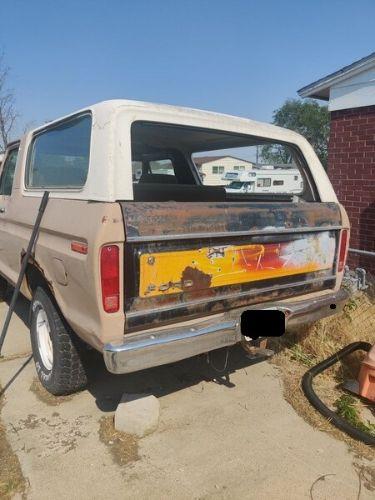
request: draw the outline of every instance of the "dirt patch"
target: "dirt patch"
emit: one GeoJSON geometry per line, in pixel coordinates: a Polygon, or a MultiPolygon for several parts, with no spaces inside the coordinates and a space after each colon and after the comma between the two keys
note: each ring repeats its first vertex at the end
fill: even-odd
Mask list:
{"type": "MultiPolygon", "coordinates": [[[[354,467],[357,472],[358,475],[361,482],[367,489],[371,491],[375,491],[375,467],[373,466],[364,466],[363,464],[353,463],[354,467]]],[[[358,497],[359,499],[359,494],[358,497]]]]}
{"type": "MultiPolygon", "coordinates": [[[[26,486],[26,482],[23,476],[20,464],[17,456],[12,449],[6,438],[6,431],[4,426],[0,421],[0,498],[9,499],[16,493],[22,494],[25,490],[26,486]]],[[[0,398],[0,410],[1,412],[2,401],[0,398]]]]}
{"type": "MultiPolygon", "coordinates": [[[[316,428],[332,435],[338,439],[344,440],[357,455],[371,460],[375,458],[375,450],[364,444],[351,438],[333,426],[309,404],[301,389],[301,379],[307,369],[330,356],[345,346],[356,341],[366,341],[371,344],[375,344],[375,301],[372,293],[357,292],[349,301],[343,313],[323,320],[309,327],[288,334],[274,342],[273,347],[277,353],[272,360],[280,369],[284,385],[284,397],[304,419],[316,428]]],[[[314,388],[318,395],[328,407],[335,411],[337,402],[344,393],[340,386],[344,380],[357,378],[360,365],[365,353],[357,352],[338,363],[314,379],[314,388]]],[[[358,399],[356,407],[366,423],[371,407],[358,399]]],[[[367,478],[371,472],[366,470],[367,478]]]]}
{"type": "Polygon", "coordinates": [[[113,459],[118,465],[126,465],[132,462],[134,462],[140,459],[138,452],[138,439],[131,435],[116,431],[114,427],[114,417],[111,416],[101,418],[100,423],[99,434],[100,440],[110,448],[113,459]]]}
{"type": "Polygon", "coordinates": [[[25,352],[23,353],[18,354],[3,356],[2,354],[0,357],[0,363],[3,362],[12,361],[18,359],[25,358],[31,355],[31,353],[29,352],[25,352]]]}
{"type": "Polygon", "coordinates": [[[73,395],[61,396],[55,396],[51,394],[43,387],[38,379],[35,377],[30,387],[30,389],[37,397],[40,401],[50,406],[57,406],[65,402],[69,401],[73,399],[73,395]]]}
{"type": "Polygon", "coordinates": [[[91,415],[83,415],[70,419],[63,418],[58,412],[53,412],[51,418],[41,417],[35,414],[30,414],[25,418],[10,424],[9,431],[15,433],[21,442],[26,440],[26,434],[33,434],[38,437],[37,442],[34,442],[32,447],[26,448],[24,444],[22,450],[29,454],[32,450],[39,456],[47,457],[48,456],[52,457],[61,453],[66,454],[76,449],[80,441],[89,437],[90,433],[87,429],[87,425],[91,419],[91,415]]]}

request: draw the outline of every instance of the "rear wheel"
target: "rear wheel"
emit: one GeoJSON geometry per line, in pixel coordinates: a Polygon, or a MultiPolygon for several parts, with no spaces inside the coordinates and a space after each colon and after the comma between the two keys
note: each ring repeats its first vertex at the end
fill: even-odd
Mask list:
{"type": "Polygon", "coordinates": [[[42,288],[38,287],[33,295],[31,315],[31,340],[35,364],[38,376],[42,384],[51,394],[62,395],[75,392],[83,388],[87,382],[87,377],[82,359],[84,351],[78,338],[66,323],[54,302],[42,288]]]}

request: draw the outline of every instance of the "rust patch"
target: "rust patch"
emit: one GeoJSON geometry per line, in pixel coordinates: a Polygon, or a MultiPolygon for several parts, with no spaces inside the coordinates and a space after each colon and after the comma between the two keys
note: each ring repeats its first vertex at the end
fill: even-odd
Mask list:
{"type": "MultiPolygon", "coordinates": [[[[29,278],[28,274],[30,271],[30,266],[34,267],[42,276],[47,284],[53,296],[54,296],[54,291],[53,284],[52,280],[47,279],[44,269],[43,269],[33,256],[30,256],[27,268],[26,269],[26,273],[25,278],[30,292],[31,294],[31,290],[29,284],[29,278]]],[[[26,253],[24,249],[23,249],[21,253],[21,261],[20,265],[22,265],[22,261],[26,253]]]]}
{"type": "Polygon", "coordinates": [[[210,275],[205,273],[198,269],[189,266],[184,269],[181,278],[182,286],[183,290],[189,290],[189,291],[206,289],[210,287],[212,278],[210,275]],[[186,286],[187,282],[190,286],[186,286]]]}
{"type": "Polygon", "coordinates": [[[228,234],[240,231],[261,230],[267,233],[270,228],[287,229],[309,227],[318,227],[337,226],[341,224],[341,212],[338,204],[334,203],[264,203],[258,202],[254,203],[244,202],[190,203],[187,210],[187,204],[179,202],[122,202],[121,205],[123,213],[127,238],[148,237],[166,235],[179,235],[183,234],[228,232],[228,234]]]}

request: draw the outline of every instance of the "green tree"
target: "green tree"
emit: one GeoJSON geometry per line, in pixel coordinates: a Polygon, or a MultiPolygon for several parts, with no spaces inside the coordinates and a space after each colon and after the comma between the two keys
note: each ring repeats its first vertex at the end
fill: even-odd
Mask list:
{"type": "MultiPolygon", "coordinates": [[[[273,116],[273,124],[293,130],[301,134],[311,143],[324,167],[326,168],[327,164],[329,129],[329,114],[327,105],[321,105],[313,100],[306,100],[290,99],[285,102],[282,107],[274,111],[273,116]]],[[[285,163],[290,163],[290,156],[287,148],[280,146],[267,145],[262,148],[261,155],[264,162],[285,163]]]]}

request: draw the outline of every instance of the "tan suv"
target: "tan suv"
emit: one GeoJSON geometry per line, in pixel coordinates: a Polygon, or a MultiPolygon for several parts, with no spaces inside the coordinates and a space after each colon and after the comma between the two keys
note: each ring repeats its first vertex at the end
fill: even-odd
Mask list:
{"type": "Polygon", "coordinates": [[[312,148],[304,138],[291,131],[241,118],[190,109],[121,100],[100,103],[36,129],[9,147],[3,160],[0,189],[0,287],[16,282],[43,192],[48,189],[50,197],[21,291],[31,301],[31,338],[36,368],[41,381],[52,394],[63,394],[80,389],[87,381],[82,355],[86,343],[102,352],[108,370],[114,373],[126,373],[178,360],[239,342],[243,339],[271,335],[270,331],[258,331],[242,318],[244,312],[263,310],[283,311],[287,326],[315,320],[340,310],[347,295],[340,289],[348,243],[349,223],[344,209],[339,204],[326,174],[312,148]],[[227,187],[236,172],[248,172],[257,184],[253,192],[237,193],[227,187]],[[294,192],[282,188],[282,174],[289,173],[294,192]]]}

